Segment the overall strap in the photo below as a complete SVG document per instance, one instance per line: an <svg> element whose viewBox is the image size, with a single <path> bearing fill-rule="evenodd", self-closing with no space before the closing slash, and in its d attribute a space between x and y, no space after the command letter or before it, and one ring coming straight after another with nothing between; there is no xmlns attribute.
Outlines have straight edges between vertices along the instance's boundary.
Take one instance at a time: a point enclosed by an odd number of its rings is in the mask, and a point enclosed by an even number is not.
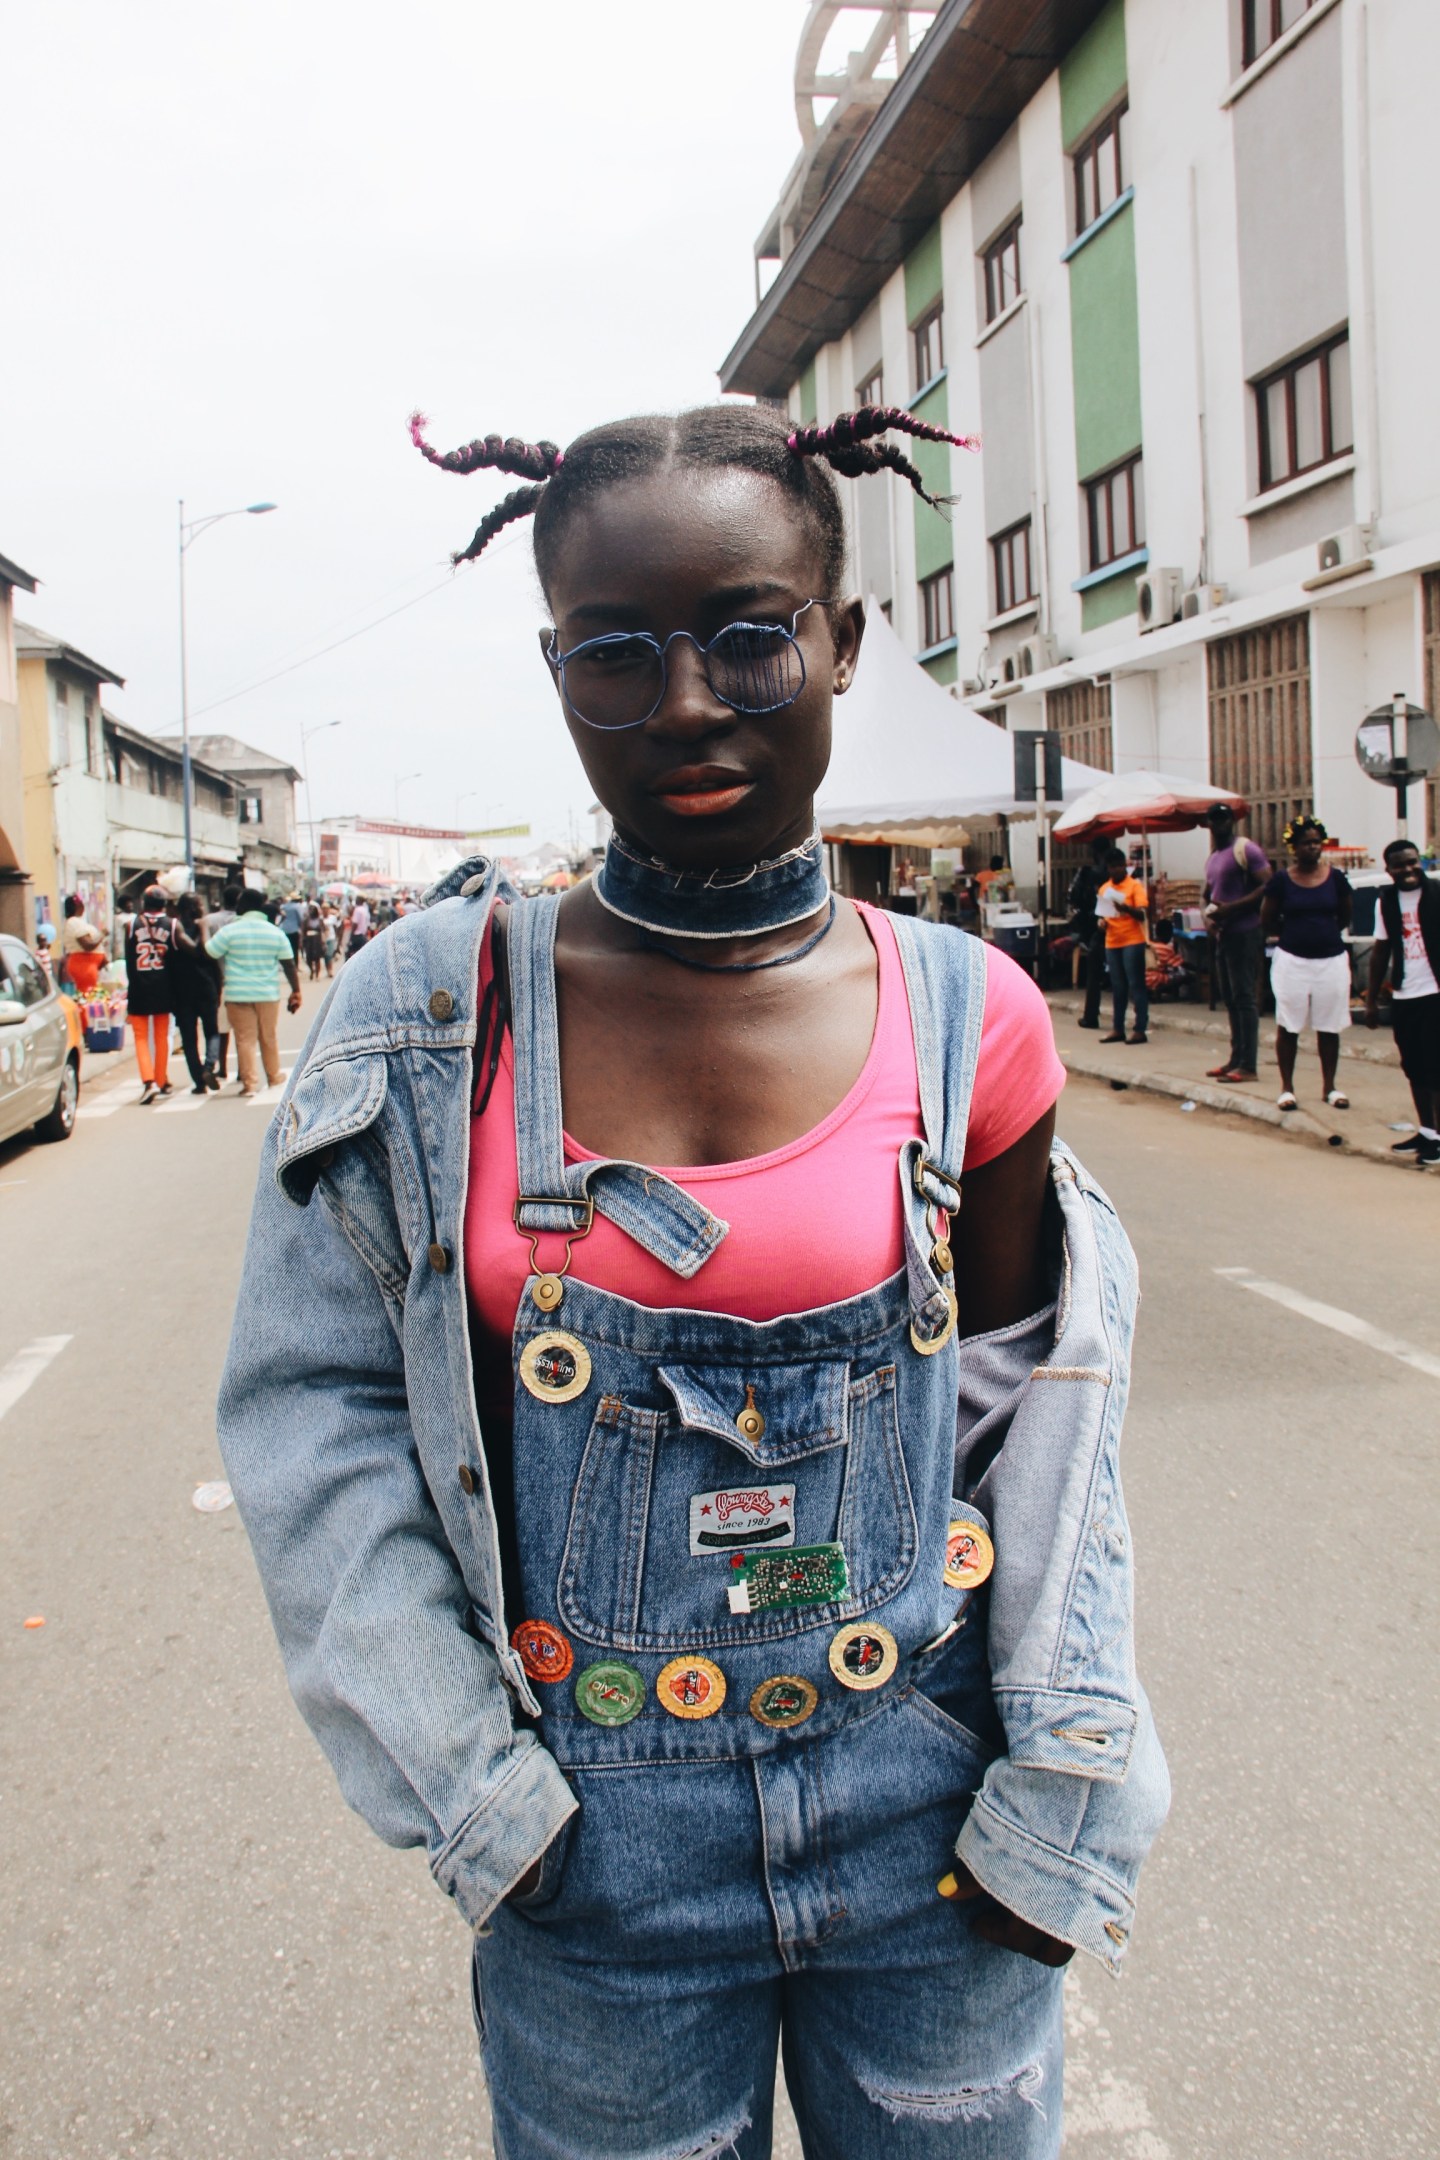
<svg viewBox="0 0 1440 2160"><path fill-rule="evenodd" d="M516 1228L531 1237L545 1231L581 1236L589 1229L596 1208L660 1262L685 1279L693 1276L720 1244L729 1227L678 1185L644 1165L611 1160L566 1164L564 1150L554 958L558 895L547 895L509 907L506 918L515 1079L515 1116L520 1197L516 1209Z"/></svg>
<svg viewBox="0 0 1440 2160"><path fill-rule="evenodd" d="M936 1210L952 1217L960 1209L963 1162L985 1010L987 957L980 939L948 928L936 929L902 916L891 918L903 968L911 1013L924 1141L907 1143L901 1152L900 1173L904 1198L906 1252L912 1308L912 1335L920 1348L927 1337L938 1348L953 1332L953 1264L946 1239L936 1235Z"/></svg>

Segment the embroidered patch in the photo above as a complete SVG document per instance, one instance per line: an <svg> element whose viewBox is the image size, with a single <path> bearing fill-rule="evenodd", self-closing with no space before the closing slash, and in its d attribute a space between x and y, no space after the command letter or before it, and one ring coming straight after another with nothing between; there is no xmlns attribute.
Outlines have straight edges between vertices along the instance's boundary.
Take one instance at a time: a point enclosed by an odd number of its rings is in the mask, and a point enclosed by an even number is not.
<svg viewBox="0 0 1440 2160"><path fill-rule="evenodd" d="M552 1624L538 1620L524 1620L512 1632L511 1642L528 1677L542 1683L556 1683L566 1678L573 1669L574 1659L573 1649L566 1637Z"/></svg>
<svg viewBox="0 0 1440 2160"><path fill-rule="evenodd" d="M761 1683L751 1695L749 1706L752 1717L771 1729L787 1729L805 1722L816 1708L819 1700L818 1691L809 1680L793 1675L778 1675Z"/></svg>
<svg viewBox="0 0 1440 2160"><path fill-rule="evenodd" d="M794 1483L778 1485L748 1485L692 1495L689 1508L690 1555L703 1556L757 1546L793 1546L795 1542L795 1489Z"/></svg>
<svg viewBox="0 0 1440 2160"><path fill-rule="evenodd" d="M844 1597L848 1588L848 1571L843 1547L838 1544L794 1548L785 1554L739 1553L732 1555L728 1600L731 1612L741 1614L755 1612L771 1607L791 1607L830 1603Z"/></svg>
<svg viewBox="0 0 1440 2160"><path fill-rule="evenodd" d="M676 1717L687 1720L705 1719L716 1713L725 1701L727 1685L723 1671L712 1661L700 1656L683 1656L672 1660L663 1667L656 1681L656 1695L662 1707Z"/></svg>
<svg viewBox="0 0 1440 2160"><path fill-rule="evenodd" d="M616 1727L626 1724L638 1714L644 1703L645 1685L643 1677L636 1669L618 1660L603 1660L586 1667L575 1683L576 1708L589 1720L601 1726Z"/></svg>
<svg viewBox="0 0 1440 2160"><path fill-rule="evenodd" d="M898 1661L898 1646L891 1632L877 1624L852 1623L840 1629L831 1642L828 1659L832 1673L843 1686L856 1691L868 1691L880 1687L895 1671Z"/></svg>

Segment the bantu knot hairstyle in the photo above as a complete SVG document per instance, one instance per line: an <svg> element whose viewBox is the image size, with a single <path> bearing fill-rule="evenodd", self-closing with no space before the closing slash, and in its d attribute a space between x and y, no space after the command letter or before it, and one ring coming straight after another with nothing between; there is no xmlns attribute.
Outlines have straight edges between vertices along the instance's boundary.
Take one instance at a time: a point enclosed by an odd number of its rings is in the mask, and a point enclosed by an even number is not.
<svg viewBox="0 0 1440 2160"><path fill-rule="evenodd" d="M763 406L716 404L669 416L641 416L589 430L563 451L546 441L534 444L492 434L444 455L424 441L425 417L415 412L409 423L413 444L435 466L463 475L488 466L532 483L509 494L482 520L468 546L452 557L456 564L473 559L509 524L534 513L536 565L546 589L567 512L607 487L667 468L748 470L779 482L812 526L828 596L836 596L844 575L846 540L843 511L832 473L854 478L888 469L902 475L925 501L942 510L956 498L929 493L921 473L895 444L875 439L892 429L923 439L975 450L979 438L951 434L900 408L869 407L839 417L826 428L792 429L784 417Z"/></svg>
<svg viewBox="0 0 1440 2160"><path fill-rule="evenodd" d="M1292 845L1307 833L1318 837L1323 841L1329 838L1327 827L1315 816L1307 813L1299 815L1287 824L1282 835L1283 842L1287 847Z"/></svg>

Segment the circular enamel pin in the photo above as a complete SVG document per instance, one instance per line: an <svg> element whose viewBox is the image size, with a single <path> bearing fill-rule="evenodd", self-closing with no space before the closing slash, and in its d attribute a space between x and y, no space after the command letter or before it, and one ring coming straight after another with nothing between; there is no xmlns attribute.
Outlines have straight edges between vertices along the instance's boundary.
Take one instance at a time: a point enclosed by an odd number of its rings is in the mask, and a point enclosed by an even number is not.
<svg viewBox="0 0 1440 2160"><path fill-rule="evenodd" d="M685 1720L704 1719L716 1713L724 1702L727 1689L726 1678L717 1664L703 1657L683 1656L672 1660L663 1667L655 1683L657 1697L662 1707L672 1715Z"/></svg>
<svg viewBox="0 0 1440 2160"><path fill-rule="evenodd" d="M762 1724L773 1729L788 1729L806 1721L818 1705L818 1691L807 1679L793 1675L778 1675L763 1682L754 1690L749 1703L750 1713Z"/></svg>
<svg viewBox="0 0 1440 2160"><path fill-rule="evenodd" d="M519 1361L519 1376L524 1387L539 1401L552 1403L568 1402L583 1393L591 1378L592 1364L589 1352L577 1338L561 1330L547 1330L531 1338L521 1353Z"/></svg>
<svg viewBox="0 0 1440 2160"><path fill-rule="evenodd" d="M977 1588L987 1580L993 1571L995 1558L993 1544L987 1532L975 1521L955 1518L949 1525L943 1581L950 1587L968 1591Z"/></svg>
<svg viewBox="0 0 1440 2160"><path fill-rule="evenodd" d="M512 1633L511 1642L528 1677L540 1683L556 1683L565 1679L573 1669L574 1655L570 1643L556 1627L544 1621L528 1620L521 1622Z"/></svg>
<svg viewBox="0 0 1440 2160"><path fill-rule="evenodd" d="M932 1336L924 1337L919 1334L912 1318L910 1325L910 1338L914 1349L923 1356L932 1356L944 1349L954 1335L958 1320L958 1300L954 1291L947 1288L944 1293L948 1308L947 1316L939 1331Z"/></svg>
<svg viewBox="0 0 1440 2160"><path fill-rule="evenodd" d="M879 1624L851 1623L840 1629L830 1643L828 1659L831 1670L840 1684L852 1690L867 1691L880 1687L892 1676L898 1663L898 1646L892 1634Z"/></svg>
<svg viewBox="0 0 1440 2160"><path fill-rule="evenodd" d="M605 1727L617 1727L626 1724L638 1714L644 1703L645 1685L643 1677L636 1669L618 1660L603 1660L586 1667L575 1683L576 1708L590 1721Z"/></svg>

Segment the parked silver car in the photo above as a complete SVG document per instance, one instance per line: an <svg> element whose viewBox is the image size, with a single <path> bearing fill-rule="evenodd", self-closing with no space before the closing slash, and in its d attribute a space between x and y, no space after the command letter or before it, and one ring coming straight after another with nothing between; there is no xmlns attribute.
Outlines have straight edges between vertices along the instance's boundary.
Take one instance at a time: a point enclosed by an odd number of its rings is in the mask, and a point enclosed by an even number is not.
<svg viewBox="0 0 1440 2160"><path fill-rule="evenodd" d="M22 941L0 935L0 1142L32 1128L45 1140L67 1140L74 1128L79 1092L79 1058L72 1045L64 1003L42 968Z"/></svg>

